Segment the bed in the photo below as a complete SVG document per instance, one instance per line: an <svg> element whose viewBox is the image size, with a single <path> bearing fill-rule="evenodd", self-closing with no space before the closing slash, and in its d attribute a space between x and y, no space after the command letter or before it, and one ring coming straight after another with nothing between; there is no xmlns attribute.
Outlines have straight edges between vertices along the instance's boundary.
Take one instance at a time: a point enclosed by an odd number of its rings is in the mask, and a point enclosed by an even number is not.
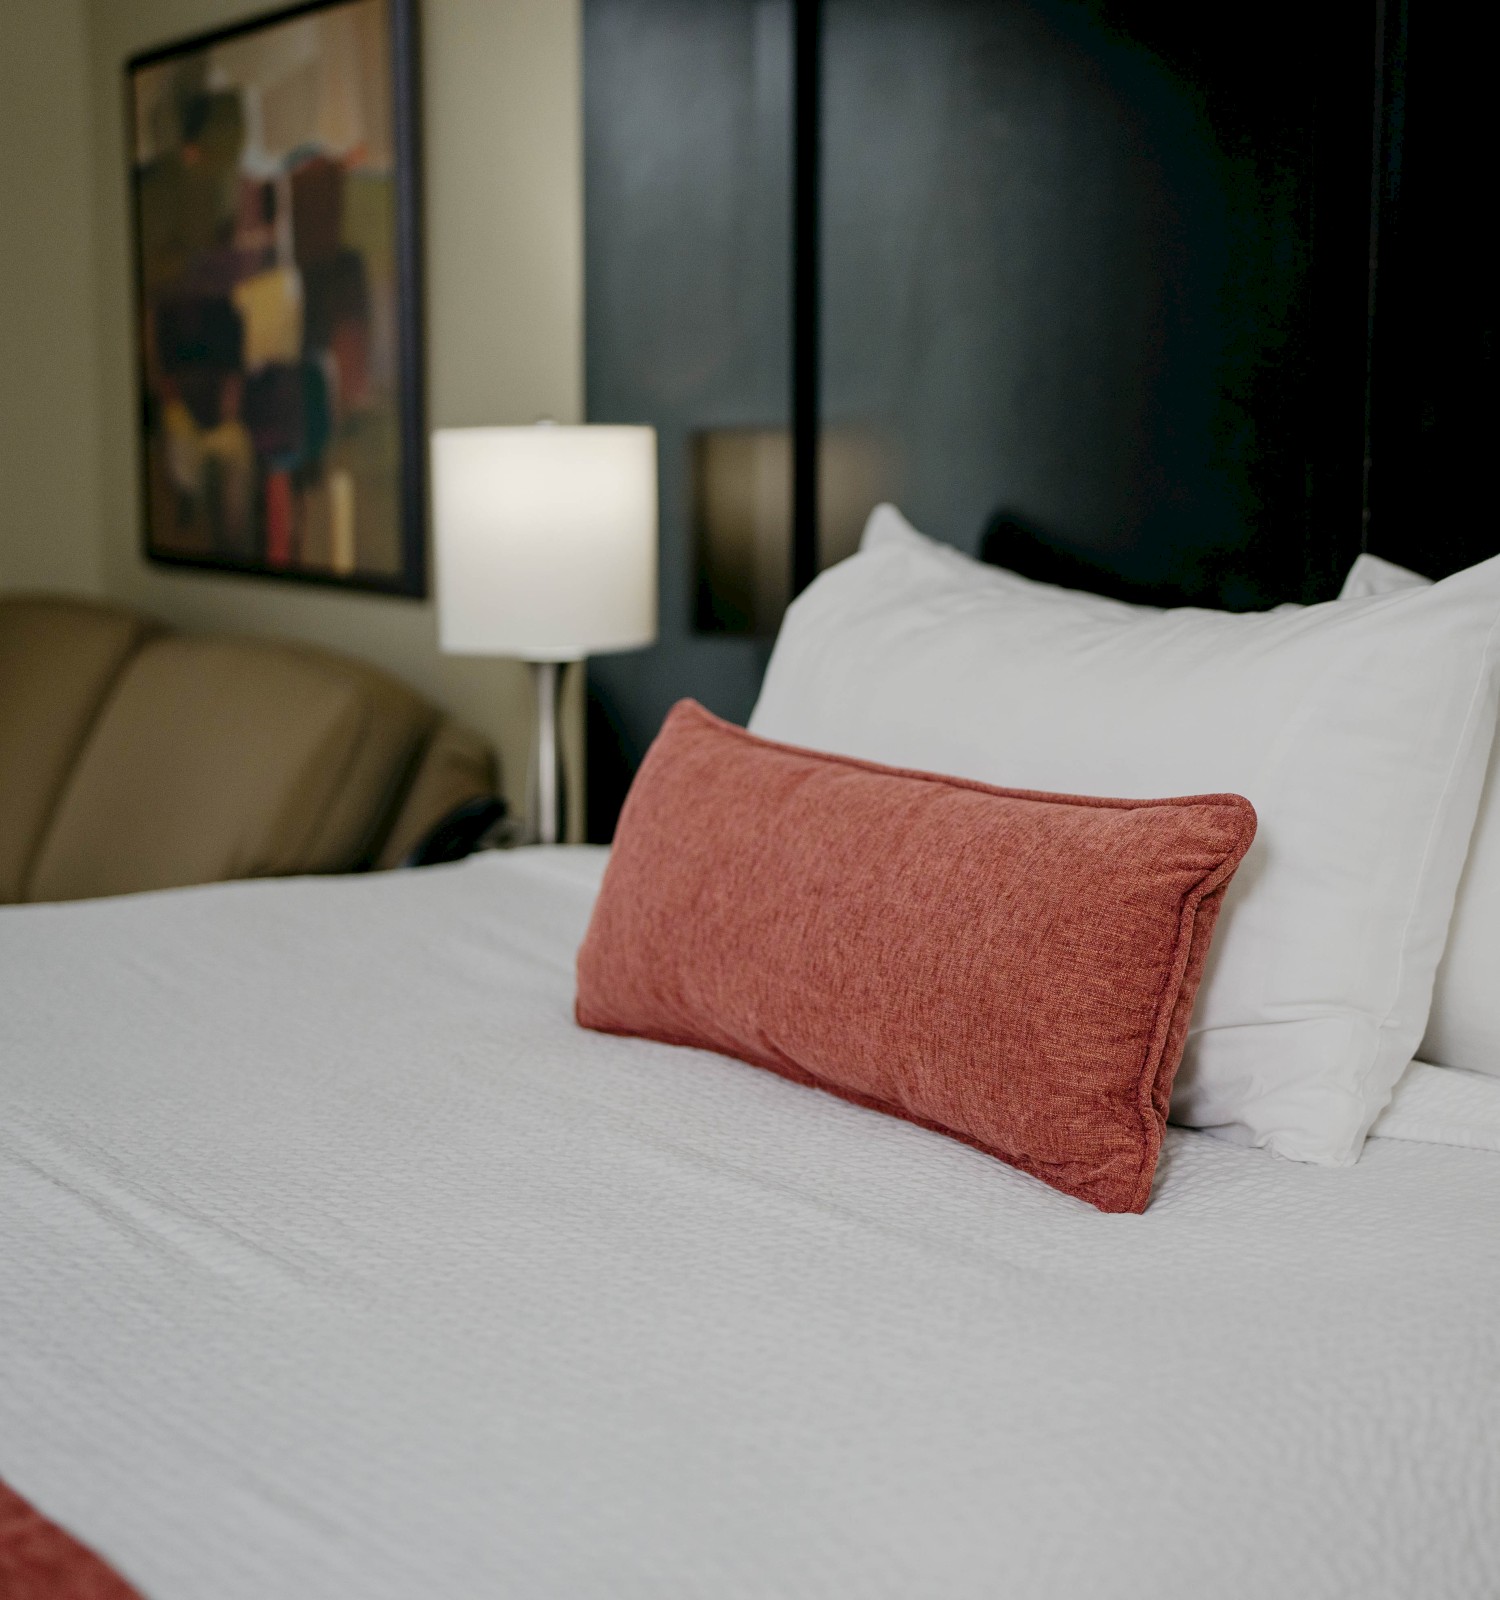
<svg viewBox="0 0 1500 1600"><path fill-rule="evenodd" d="M1494 1597L1500 1585L1500 1152L1443 1144L1446 1096L1467 1096L1463 1136L1477 1145L1500 1082L1415 1067L1355 1167L1308 1166L1173 1128L1146 1214L1106 1217L963 1145L716 1055L580 1031L572 1020L574 958L604 866L601 850L495 852L418 873L239 884L0 914L0 1477L154 1600L442 1596L1086 1596Z"/></svg>

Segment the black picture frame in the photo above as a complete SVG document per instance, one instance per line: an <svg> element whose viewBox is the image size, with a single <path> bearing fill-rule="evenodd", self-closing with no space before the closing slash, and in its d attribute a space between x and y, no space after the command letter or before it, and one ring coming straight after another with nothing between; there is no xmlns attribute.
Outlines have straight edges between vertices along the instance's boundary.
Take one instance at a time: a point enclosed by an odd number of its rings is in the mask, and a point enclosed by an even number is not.
<svg viewBox="0 0 1500 1600"><path fill-rule="evenodd" d="M131 216L141 543L144 558L159 566L257 577L419 599L429 594L426 526L427 450L425 421L419 72L420 63L416 0L304 0L298 3L135 54L124 65L124 93ZM395 375L389 402L398 450L392 494L397 562L392 570L336 570L326 565L268 560L265 554L173 548L157 537L153 524L153 451L161 443L153 428L153 409L160 399L150 391L149 312L142 202L143 166L137 155L137 88L142 72L318 14L363 6L383 6L386 25L394 222L390 251L394 277L394 331Z"/></svg>

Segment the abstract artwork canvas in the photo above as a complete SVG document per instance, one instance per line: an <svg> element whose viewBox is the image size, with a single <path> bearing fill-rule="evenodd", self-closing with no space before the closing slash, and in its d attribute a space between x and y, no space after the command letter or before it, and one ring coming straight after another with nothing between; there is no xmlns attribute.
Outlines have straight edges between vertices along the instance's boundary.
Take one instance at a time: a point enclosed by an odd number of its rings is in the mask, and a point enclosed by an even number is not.
<svg viewBox="0 0 1500 1600"><path fill-rule="evenodd" d="M152 560L418 595L425 593L413 38L410 0L323 0L133 58L127 69L138 288L145 552Z"/></svg>

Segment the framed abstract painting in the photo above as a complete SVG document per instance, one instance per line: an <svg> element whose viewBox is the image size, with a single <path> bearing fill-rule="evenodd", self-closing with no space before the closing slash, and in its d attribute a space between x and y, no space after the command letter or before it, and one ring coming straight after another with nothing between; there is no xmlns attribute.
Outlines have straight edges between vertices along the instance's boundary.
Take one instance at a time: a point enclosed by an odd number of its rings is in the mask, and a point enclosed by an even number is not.
<svg viewBox="0 0 1500 1600"><path fill-rule="evenodd" d="M126 66L136 262L145 554L154 561L419 596L426 592L424 431L422 418L414 22L412 0L319 0L134 57Z"/></svg>

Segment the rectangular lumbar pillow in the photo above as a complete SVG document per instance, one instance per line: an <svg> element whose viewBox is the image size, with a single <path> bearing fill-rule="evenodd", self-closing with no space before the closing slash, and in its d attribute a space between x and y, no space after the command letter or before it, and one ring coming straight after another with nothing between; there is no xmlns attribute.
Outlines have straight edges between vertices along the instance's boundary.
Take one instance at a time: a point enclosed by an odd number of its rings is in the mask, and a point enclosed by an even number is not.
<svg viewBox="0 0 1500 1600"><path fill-rule="evenodd" d="M1160 611L1032 583L923 538L886 506L874 513L858 554L822 575L788 610L750 726L764 736L861 758L1046 790L1124 795L1230 791L1247 795L1260 817L1257 842L1230 892L1173 1095L1173 1119L1298 1159L1349 1164L1421 1040L1496 725L1500 558L1411 593L1242 615L1188 609Z"/></svg>
<svg viewBox="0 0 1500 1600"><path fill-rule="evenodd" d="M1500 743L1496 741L1477 819L1459 886L1446 947L1436 974L1431 1011L1419 1054L1425 1061L1500 1077ZM1374 555L1363 554L1356 560L1343 586L1342 599L1359 599L1429 588L1431 581Z"/></svg>
<svg viewBox="0 0 1500 1600"><path fill-rule="evenodd" d="M1170 1090L1220 902L1256 828L1252 806L1233 794L1137 802L1029 793L816 754L762 741L685 700L671 712L630 790L578 965L577 1018L586 1027L719 1051L960 1138L1107 1212L1145 1208L1161 1144Z"/></svg>

